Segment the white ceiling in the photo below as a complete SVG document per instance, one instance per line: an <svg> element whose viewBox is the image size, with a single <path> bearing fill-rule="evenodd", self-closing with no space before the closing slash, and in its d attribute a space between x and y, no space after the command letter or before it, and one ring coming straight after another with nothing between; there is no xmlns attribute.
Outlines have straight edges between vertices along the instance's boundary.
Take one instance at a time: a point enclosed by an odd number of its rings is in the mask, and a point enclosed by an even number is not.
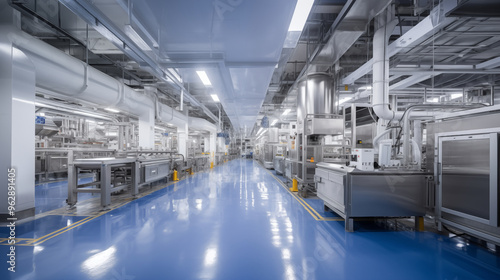
<svg viewBox="0 0 500 280"><path fill-rule="evenodd" d="M133 27L138 30L143 30L142 37L150 38L158 42L159 47L154 55L160 68L186 68L180 73L187 73L190 81L193 82L196 70L206 70L213 86L206 89L206 94L217 94L226 113L230 119L235 129L253 126L265 97L275 67L279 59L297 0L218 0L212 1L190 0L165 1L161 0L131 1L132 16L128 16L129 2L121 0L107 0L92 3L101 12L119 28L129 23L131 17Z"/></svg>

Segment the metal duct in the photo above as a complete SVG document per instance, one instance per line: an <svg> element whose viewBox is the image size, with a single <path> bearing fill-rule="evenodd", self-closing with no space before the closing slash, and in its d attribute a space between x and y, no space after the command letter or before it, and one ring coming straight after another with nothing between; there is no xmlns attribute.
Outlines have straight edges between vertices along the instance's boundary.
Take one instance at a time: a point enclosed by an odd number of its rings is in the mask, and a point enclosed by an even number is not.
<svg viewBox="0 0 500 280"><path fill-rule="evenodd" d="M403 113L394 111L389 108L389 58L387 51L388 39L398 22L394 18L394 5L390 5L392 6L376 18L379 27L375 32L373 39L373 97L372 106L375 113L380 119L388 120L401 119Z"/></svg>
<svg viewBox="0 0 500 280"><path fill-rule="evenodd" d="M192 117L189 117L189 125L188 123L189 129L207 131L211 133L216 133L217 131L217 127L216 125L211 123L204 119Z"/></svg>
<svg viewBox="0 0 500 280"><path fill-rule="evenodd" d="M330 75L323 73L316 73L308 75L299 82L298 86L297 109L297 119L298 123L303 123L304 118L309 114L336 114L337 112L335 104L334 87L333 79Z"/></svg>
<svg viewBox="0 0 500 280"><path fill-rule="evenodd" d="M149 115L154 109L155 103L148 96L140 94L117 80L105 74L77 59L68 55L49 45L15 28L10 28L8 35L11 42L25 53L31 60L35 66L36 78L36 86L51 91L55 92L70 99L84 101L105 107L113 107L128 113L140 116ZM163 104L159 104L161 121L169 122L178 126L183 125L187 122L187 117L183 114Z"/></svg>

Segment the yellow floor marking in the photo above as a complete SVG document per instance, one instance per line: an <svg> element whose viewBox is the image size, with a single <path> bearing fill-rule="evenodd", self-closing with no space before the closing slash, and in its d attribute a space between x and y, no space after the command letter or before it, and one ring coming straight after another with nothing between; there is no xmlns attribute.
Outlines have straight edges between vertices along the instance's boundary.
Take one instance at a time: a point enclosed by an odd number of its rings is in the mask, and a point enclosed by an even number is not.
<svg viewBox="0 0 500 280"><path fill-rule="evenodd" d="M315 219L321 221L343 221L345 220L341 218L331 217L324 217L321 215L310 205L302 198L290 191L287 185L283 183L280 179L275 176L271 171L266 168L264 168L282 187L286 189L286 191L290 193L313 217Z"/></svg>

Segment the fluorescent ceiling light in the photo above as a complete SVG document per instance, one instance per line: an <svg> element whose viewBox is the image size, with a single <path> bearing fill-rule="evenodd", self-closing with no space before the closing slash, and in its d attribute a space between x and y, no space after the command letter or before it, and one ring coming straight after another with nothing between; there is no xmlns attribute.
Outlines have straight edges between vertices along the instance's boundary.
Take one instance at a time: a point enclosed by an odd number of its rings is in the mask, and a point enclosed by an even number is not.
<svg viewBox="0 0 500 280"><path fill-rule="evenodd" d="M304 27L312 7L314 0L298 0L293 15L288 31L302 31Z"/></svg>
<svg viewBox="0 0 500 280"><path fill-rule="evenodd" d="M220 102L220 101L217 95L215 94L211 94L212 99L216 102Z"/></svg>
<svg viewBox="0 0 500 280"><path fill-rule="evenodd" d="M156 126L153 128L164 131L167 130L161 127Z"/></svg>
<svg viewBox="0 0 500 280"><path fill-rule="evenodd" d="M41 116L45 116L45 113L41 112L43 113L38 114Z"/></svg>
<svg viewBox="0 0 500 280"><path fill-rule="evenodd" d="M136 32L132 26L127 24L126 26L125 24L124 30L126 34L141 50L148 51L153 51L140 35Z"/></svg>
<svg viewBox="0 0 500 280"><path fill-rule="evenodd" d="M461 93L457 93L455 94L451 94L450 97L452 100L455 99L462 98L463 96L463 94Z"/></svg>
<svg viewBox="0 0 500 280"><path fill-rule="evenodd" d="M427 102L432 103L438 103L439 102L439 98L437 97L433 97L435 98L429 98L428 97Z"/></svg>
<svg viewBox="0 0 500 280"><path fill-rule="evenodd" d="M283 113L282 115L286 115L292 110L290 109L286 109Z"/></svg>
<svg viewBox="0 0 500 280"><path fill-rule="evenodd" d="M271 125L275 125L278 121L276 118L271 124Z"/></svg>
<svg viewBox="0 0 500 280"><path fill-rule="evenodd" d="M104 110L115 113L119 113L121 111L111 108L105 108Z"/></svg>
<svg viewBox="0 0 500 280"><path fill-rule="evenodd" d="M360 87L359 90L372 90L372 86L367 86L365 87Z"/></svg>
<svg viewBox="0 0 500 280"><path fill-rule="evenodd" d="M205 71L196 71L196 72L200 78L202 82L205 86L210 86L212 85Z"/></svg>

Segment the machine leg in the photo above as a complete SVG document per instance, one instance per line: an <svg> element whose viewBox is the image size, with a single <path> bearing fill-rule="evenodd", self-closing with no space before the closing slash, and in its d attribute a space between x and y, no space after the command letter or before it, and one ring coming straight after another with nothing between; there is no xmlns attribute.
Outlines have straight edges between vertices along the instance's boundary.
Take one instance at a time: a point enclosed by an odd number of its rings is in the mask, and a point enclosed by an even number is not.
<svg viewBox="0 0 500 280"><path fill-rule="evenodd" d="M68 166L68 195L67 204L68 204L70 208L72 208L76 205L77 201L77 191L76 193L78 182L78 171L76 167L72 164Z"/></svg>
<svg viewBox="0 0 500 280"><path fill-rule="evenodd" d="M139 166L139 162L135 162L133 163L132 164L132 172L131 176L132 176L131 184L132 184L131 189L133 197L135 197L138 195L138 191L139 187L138 188L140 175Z"/></svg>
<svg viewBox="0 0 500 280"><path fill-rule="evenodd" d="M345 230L348 232L354 232L354 228L353 226L354 222L352 218L347 218L346 216L345 223Z"/></svg>
<svg viewBox="0 0 500 280"><path fill-rule="evenodd" d="M103 208L103 210L108 210L111 202L111 167L105 164L101 166L100 176L101 180L101 205Z"/></svg>
<svg viewBox="0 0 500 280"><path fill-rule="evenodd" d="M415 216L415 230L421 232L425 231L424 230L424 218L421 216Z"/></svg>

